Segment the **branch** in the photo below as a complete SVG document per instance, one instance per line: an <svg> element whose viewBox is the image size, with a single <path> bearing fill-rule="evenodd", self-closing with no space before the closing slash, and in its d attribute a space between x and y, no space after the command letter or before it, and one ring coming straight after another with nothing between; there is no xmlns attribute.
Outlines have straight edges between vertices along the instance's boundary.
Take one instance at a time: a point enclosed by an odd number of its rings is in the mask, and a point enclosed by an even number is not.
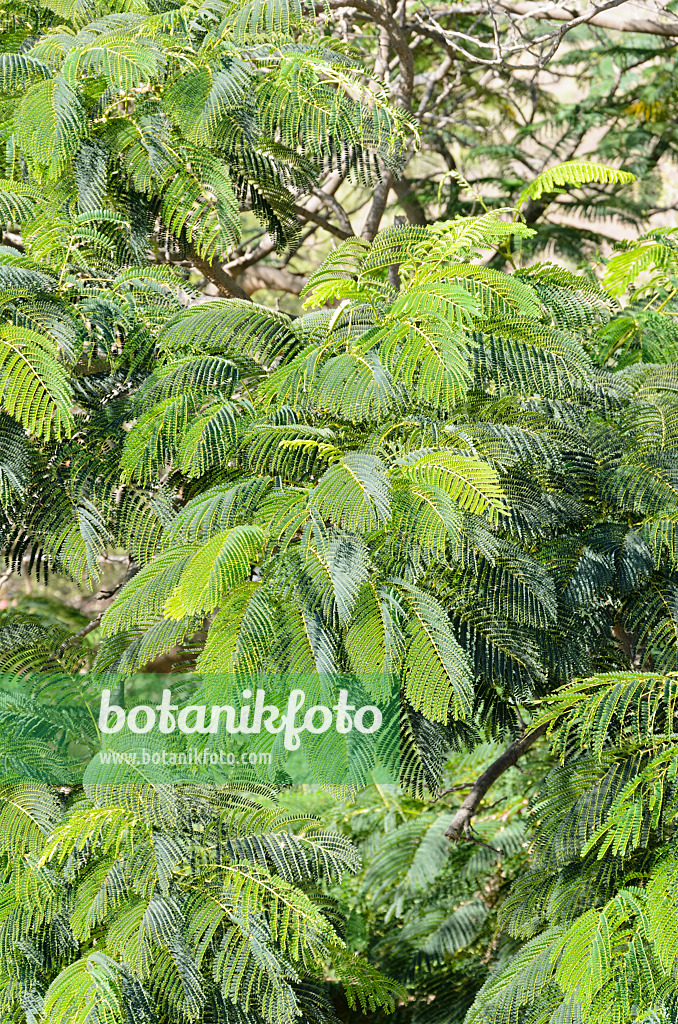
<svg viewBox="0 0 678 1024"><path fill-rule="evenodd" d="M386 208L389 192L393 182L394 176L390 170L386 170L381 181L377 185L375 189L373 201L362 232L362 237L371 242L379 231L380 223Z"/></svg>
<svg viewBox="0 0 678 1024"><path fill-rule="evenodd" d="M222 269L227 273L233 272L238 275L248 268L254 265L275 251L275 242L272 240L257 244L254 249L246 250L240 255L236 256L226 264L224 264Z"/></svg>
<svg viewBox="0 0 678 1024"><path fill-rule="evenodd" d="M185 251L193 266L209 281L216 286L221 294L230 298L236 298L251 301L248 293L240 286L236 280L227 273L217 259L207 260L201 257L183 235L182 241Z"/></svg>
<svg viewBox="0 0 678 1024"><path fill-rule="evenodd" d="M463 837L467 839L471 838L471 821L480 803L489 789L508 768L515 766L518 760L546 731L548 725L544 724L513 743L486 769L476 781L470 791L453 817L445 833L446 837L456 842Z"/></svg>
<svg viewBox="0 0 678 1024"><path fill-rule="evenodd" d="M678 36L678 21L672 24L656 22L649 19L629 19L622 21L602 13L595 13L586 20L588 24L618 31L642 33L671 37ZM499 4L505 11L539 19L568 21L577 20L575 15L562 8L557 7L546 11L537 9L532 15L531 10L531 4L512 0L500 0Z"/></svg>
<svg viewBox="0 0 678 1024"><path fill-rule="evenodd" d="M501 65L503 60L502 55L496 55L489 59L480 58L477 54L473 54L456 43L452 37L460 34L450 32L434 21L433 16L429 14L431 24L425 23L419 14L415 14L413 23L408 24L404 27L413 33L417 33L436 42L453 59L457 60L460 53L466 60L479 65L495 67ZM488 49L494 49L492 45L481 43ZM468 13L466 9L462 9L464 14ZM486 13L485 8L482 13Z"/></svg>
<svg viewBox="0 0 678 1024"><path fill-rule="evenodd" d="M395 91L397 98L402 106L409 110L414 80L414 59L406 36L398 22L382 7L371 0L328 0L329 9L349 8L368 15L371 20L386 30L399 60L400 79Z"/></svg>
<svg viewBox="0 0 678 1024"><path fill-rule="evenodd" d="M246 298L250 298L251 293L261 288L284 291L292 294L299 295L308 281L308 277L263 264L247 268L239 278L245 291Z"/></svg>
<svg viewBox="0 0 678 1024"><path fill-rule="evenodd" d="M621 20L602 11L584 12L583 16L559 6L546 7L519 0L496 0L497 7L507 13L511 13L537 20L548 20L569 22L584 17L587 23L591 25L622 32L631 32L655 35L672 38L678 36L678 19L672 23L660 22L649 19L638 19L630 18ZM456 18L461 14L470 16L487 14L487 7L483 5L469 5L444 10L436 9L431 10L431 16L435 19L446 16L452 16Z"/></svg>
<svg viewBox="0 0 678 1024"><path fill-rule="evenodd" d="M337 227L330 222L324 217L313 210L309 210L299 204L295 204L294 209L296 214L304 221L311 221L324 229L329 233L342 240L346 239L353 236L353 232L344 230L343 228ZM332 197L327 197L328 200Z"/></svg>
<svg viewBox="0 0 678 1024"><path fill-rule="evenodd" d="M525 224L530 225L536 223L550 204L550 201L535 200L531 199L525 204L522 214Z"/></svg>
<svg viewBox="0 0 678 1024"><path fill-rule="evenodd" d="M565 34L580 24L589 23L594 23L594 19L607 10L621 6L627 0L610 0L600 7L593 7L586 11L580 16L572 18L566 22L556 34L556 37L552 46L546 55L541 58L539 62L541 66L545 66L553 57L559 48Z"/></svg>
<svg viewBox="0 0 678 1024"><path fill-rule="evenodd" d="M81 629L66 639L59 648L58 655L61 656L67 648L94 631L100 624L107 608L101 611ZM110 590L102 593L102 599L110 599L137 574L139 570L139 566L131 562L128 567L123 579Z"/></svg>
<svg viewBox="0 0 678 1024"><path fill-rule="evenodd" d="M0 244L12 247L16 249L21 253L25 253L25 248L21 236L7 231L3 233L0 229Z"/></svg>
<svg viewBox="0 0 678 1024"><path fill-rule="evenodd" d="M400 74L393 92L396 103L410 112L414 80L414 57L407 37L401 26L384 7L370 0L327 0L330 9L349 8L367 15L375 23L385 30L397 57ZM395 177L389 169L383 169L383 179L376 186L373 202L361 235L369 241L373 240L379 230L380 223L386 208L389 192Z"/></svg>
<svg viewBox="0 0 678 1024"><path fill-rule="evenodd" d="M392 187L399 201L399 205L405 214L409 223L414 225L423 226L427 224L426 212L420 202L413 190L413 184L408 178L402 178L393 180Z"/></svg>
<svg viewBox="0 0 678 1024"><path fill-rule="evenodd" d="M87 625L68 638L61 646L58 652L60 656L67 648L75 643L79 639L83 638L96 629L101 623L105 610L101 610L95 618L89 621Z"/></svg>
<svg viewBox="0 0 678 1024"><path fill-rule="evenodd" d="M352 228L348 215L334 195L315 187L313 191L314 196L322 201L322 203L332 210L337 218L340 227L350 237L354 234ZM305 211L309 212L305 206Z"/></svg>

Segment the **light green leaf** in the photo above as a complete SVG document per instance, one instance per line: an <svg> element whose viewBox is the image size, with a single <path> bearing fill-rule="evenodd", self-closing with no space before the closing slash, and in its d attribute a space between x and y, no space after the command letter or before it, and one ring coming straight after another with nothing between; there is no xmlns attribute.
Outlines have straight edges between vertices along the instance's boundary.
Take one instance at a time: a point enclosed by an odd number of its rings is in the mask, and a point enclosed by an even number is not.
<svg viewBox="0 0 678 1024"><path fill-rule="evenodd" d="M169 617L177 619L200 612L209 613L218 607L232 589L240 584L259 555L265 539L264 531L260 527L249 525L239 525L217 534L197 550L184 569L175 590L166 602L165 612Z"/></svg>

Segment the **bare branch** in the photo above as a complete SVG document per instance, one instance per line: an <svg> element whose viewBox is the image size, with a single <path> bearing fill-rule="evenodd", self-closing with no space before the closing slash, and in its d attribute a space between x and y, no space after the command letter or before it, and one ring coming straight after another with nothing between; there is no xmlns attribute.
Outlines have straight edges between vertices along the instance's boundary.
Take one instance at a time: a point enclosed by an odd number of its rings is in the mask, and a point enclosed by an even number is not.
<svg viewBox="0 0 678 1024"><path fill-rule="evenodd" d="M678 18L671 22L659 22L651 19L637 18L620 19L605 13L607 6L586 13L586 22L591 25L623 32L629 32L654 35L672 38L678 36ZM573 21L581 16L560 5L549 5L535 4L521 0L496 0L497 7L508 13L512 13L525 18L532 18L536 20ZM436 19L447 16L458 17L459 13L466 15L487 14L486 6L478 4L440 10L431 10L431 16Z"/></svg>
<svg viewBox="0 0 678 1024"><path fill-rule="evenodd" d="M446 837L456 842L463 837L467 839L472 839L471 830L471 821L486 793L508 768L515 766L518 760L546 731L547 726L543 725L524 736L510 745L478 778L459 808L454 815L445 833Z"/></svg>
<svg viewBox="0 0 678 1024"><path fill-rule="evenodd" d="M325 229L330 234L342 240L350 237L354 234L352 230L347 231L334 225L324 217L312 210L310 210L296 203L294 209L298 216L305 221L310 221Z"/></svg>
<svg viewBox="0 0 678 1024"><path fill-rule="evenodd" d="M295 295L299 295L307 282L308 278L302 275L294 274L286 270L262 264L247 269L239 278L245 291L247 299L255 291L262 288L285 291Z"/></svg>
<svg viewBox="0 0 678 1024"><path fill-rule="evenodd" d="M394 179L391 171L386 171L382 179L377 185L375 189L373 201L362 232L362 237L369 241L373 240L379 230L380 223L386 208L389 192Z"/></svg>
<svg viewBox="0 0 678 1024"><path fill-rule="evenodd" d="M337 218L340 228L347 233L348 238L354 234L347 213L335 197L319 188L314 188L313 191L314 196L321 200L323 204L333 211Z"/></svg>
<svg viewBox="0 0 678 1024"><path fill-rule="evenodd" d="M257 263L275 251L275 243L272 239L258 244L255 248L249 250L238 256L236 256L222 267L228 273L233 271L237 276L249 267Z"/></svg>
<svg viewBox="0 0 678 1024"><path fill-rule="evenodd" d="M608 4L598 13L594 12L591 17L586 19L589 24L618 31L648 34L670 37L678 37L678 19L673 24L666 22L658 22L648 19L637 19L633 18L622 20L606 15L602 11L607 9ZM545 19L568 21L575 20L574 14L561 7L550 8L544 13L539 13L539 9L532 15L530 3L512 0L499 0L500 6L510 12L540 19Z"/></svg>
<svg viewBox="0 0 678 1024"><path fill-rule="evenodd" d="M579 25L592 22L605 11L620 6L628 0L608 0L608 2L599 7L593 7L578 17L575 17L570 20L556 33L556 37L552 46L547 53L540 58L539 64L543 67L550 61L557 51L565 34Z"/></svg>
<svg viewBox="0 0 678 1024"><path fill-rule="evenodd" d="M59 649L58 654L62 655L66 649L95 630L100 624L107 609L101 611L81 629L66 639ZM105 599L110 599L132 579L139 572L139 566L131 561L122 580L109 591L102 592L101 596Z"/></svg>
<svg viewBox="0 0 678 1024"><path fill-rule="evenodd" d="M399 67L400 75L394 90L394 96L401 105L409 110L414 80L414 59L406 36L398 22L382 7L372 0L328 0L330 9L350 8L368 15L371 20L387 31L393 48L399 59Z"/></svg>

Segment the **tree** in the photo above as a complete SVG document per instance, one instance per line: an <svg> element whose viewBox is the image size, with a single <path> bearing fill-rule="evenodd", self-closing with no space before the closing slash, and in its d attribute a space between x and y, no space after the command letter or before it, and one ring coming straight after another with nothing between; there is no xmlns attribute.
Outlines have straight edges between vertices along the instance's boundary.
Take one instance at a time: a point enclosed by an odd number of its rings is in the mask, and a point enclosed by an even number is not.
<svg viewBox="0 0 678 1024"><path fill-rule="evenodd" d="M153 363L156 339L169 311L177 311L192 295L184 273L149 259L151 246L180 250L230 288L218 265L240 235L239 202L246 202L264 221L280 246L290 242L297 229L293 192L315 180L321 166L338 167L369 180L376 157L395 168L410 121L376 92L357 102L349 96L358 79L354 60L304 21L300 6L236 8L222 19L218 8L118 11L59 6L53 13L31 8L17 32L15 14L7 13L8 47L1 57L9 130L0 206L9 245L2 252L4 289L2 354L4 407L28 432L46 440L74 437L60 452L72 478L84 452L74 421L65 364L73 367L78 401L102 444L97 503L112 501L107 432L123 426L114 416L121 403L101 407L102 396L122 398ZM38 474L41 505L24 507L56 541L62 566L76 560L83 580L97 578L99 514L81 486L65 486L63 472L46 449ZM23 433L9 425L7 439L17 462L6 481L7 495L25 493L32 456ZM136 523L130 501L148 524L159 514L131 492L114 506L124 514L116 538L125 547ZM31 526L6 539L19 565L33 530ZM41 566L41 549L32 548L31 565ZM108 370L108 385L91 373ZM48 503L52 507L50 522L43 517Z"/></svg>
<svg viewBox="0 0 678 1024"><path fill-rule="evenodd" d="M132 396L155 365L158 334L192 294L184 273L148 258L152 245L182 253L211 273L240 232L238 201L250 203L282 245L296 230L293 193L325 164L369 178L375 153L392 165L409 122L375 93L354 100L355 64L305 23L298 8L168 8L123 10L57 5L56 10L29 9L17 33L15 13L6 13L2 81L9 130L0 204L6 233L2 253L2 325L0 332L3 543L12 566L47 577L51 568L84 585L97 583L105 546L120 544L132 557L124 581L154 552L171 502L154 489L121 484L119 449ZM1 821L2 948L0 1012L5 1021L114 1021L334 1019L321 994L327 963L366 1007L391 1004L396 988L345 953L334 908L316 889L323 878L356 868L351 844L274 810L274 790L246 781L216 790L197 783L177 791L122 762L91 761L88 774L82 768L98 744L81 658L91 623L78 633L35 616L9 613L0 630L8 688L3 694L3 778ZM33 674L40 695L17 696L15 676ZM44 700L52 669L61 669L54 703Z"/></svg>
<svg viewBox="0 0 678 1024"><path fill-rule="evenodd" d="M79 136L89 138L79 158L79 182L92 181L88 213L101 201L108 167L108 203L114 193L119 214L133 219L137 247L150 229L157 259L193 267L222 294L243 296L263 287L297 295L331 241L357 233L373 239L391 206L416 225L475 211L476 199L462 188L456 174L461 170L492 206L513 205L526 176L533 177L558 160L592 159L617 162L646 180L642 192L613 195L597 189L553 194L528 205L524 216L537 227L533 250L553 249L574 262L600 245L611 217L635 228L662 206L660 165L674 154L672 77L664 71L678 37L670 15L639 22L625 15L623 4L564 21L562 8L494 3L486 10L471 3L425 13L406 3L396 18L378 3L362 2L316 10L315 28L298 4L256 5L222 23L218 45L209 27L220 14L202 6L198 17L184 24L179 13L116 14L105 43L108 62L104 68L101 44L86 34L101 12L80 6L17 15L8 9L3 78L29 119L23 140L48 164L52 159L51 136L34 128L53 124L45 68L60 77L72 75L92 93L63 106L64 125L57 164L75 155ZM356 83L368 68L373 74L374 116L364 122L345 95L328 88L330 82ZM423 160L412 135L396 131L400 142L392 149L393 126L404 127L413 115L421 127ZM281 126L291 82L302 100L294 117ZM252 212L240 242L235 203ZM576 81L578 90L571 102L561 102L558 94ZM158 211L171 233L153 231ZM249 107L244 121L239 97L247 92ZM105 90L116 89L116 103L106 106ZM383 179L376 190L360 187L376 177ZM155 139L152 157L146 151L148 133ZM177 73L184 60L190 62L191 74ZM59 57L50 40L61 33ZM190 189L194 202L176 200ZM295 149L292 141L302 141L303 160Z"/></svg>
<svg viewBox="0 0 678 1024"><path fill-rule="evenodd" d="M611 163L636 173L644 187L613 193L595 186L557 191L525 205L524 216L537 232L521 249L526 261L544 253L575 265L620 235L642 231L651 215L664 216L675 200L664 194L661 169L675 159L675 77L671 71L678 29L669 5L658 5L656 15L641 19L625 4L594 5L575 14L555 4L493 2L485 5L469 2L423 7L415 2L384 6L365 0L344 4L336 0L327 19L398 101L409 105L420 125L421 149L408 148L404 177L391 177L385 190L352 189L335 174L328 175L320 189L299 204L298 216L307 224L301 249L276 260L269 239L252 229L246 241L230 258L226 267L248 288L277 288L297 294L330 245L329 236L308 207L322 204L332 234L340 238L352 233L370 238L400 214L415 226L479 212L478 193L489 207L513 206L525 182L558 162L580 159ZM464 187L460 172L471 184L475 194ZM288 275L275 281L275 269ZM285 307L298 312L296 301Z"/></svg>
<svg viewBox="0 0 678 1024"><path fill-rule="evenodd" d="M338 889L351 910L348 935L356 948L407 986L408 999L399 1003L395 1015L403 1020L485 1021L536 1020L567 1012L597 1021L633 1021L651 1014L670 1017L675 1003L675 733L675 674L615 672L572 684L544 703L539 722L550 735L522 761L524 771L516 779L504 774L484 807L479 808L474 842L448 846L443 832L451 814L443 805L455 789L471 788L479 757L459 753L450 760L448 779L456 784L442 791L438 804L421 805L400 793L367 791L354 805L325 812L360 843L366 862L361 876Z"/></svg>
<svg viewBox="0 0 678 1024"><path fill-rule="evenodd" d="M145 1022L208 1021L212 1024L237 1021L336 1021L330 1005L323 996L324 973L330 963L335 979L344 981L351 1005L390 1007L399 988L351 956L339 934L335 906L318 891L320 882L357 869L356 854L350 842L335 832L322 831L316 818L282 813L274 804L274 790L260 785L209 786L189 779L179 786L168 772L152 778L140 762L92 760L84 774L72 755L71 741L97 749L97 738L85 704L83 680L69 693L62 677L55 706L4 691L1 697L4 775L0 798L0 866L2 873L0 1008L4 1022Z"/></svg>
<svg viewBox="0 0 678 1024"><path fill-rule="evenodd" d="M28 8L17 31L15 12L7 10L0 79L11 129L4 167L6 179L32 181L33 189L6 181L3 218L23 224L38 259L65 267L88 244L115 250L119 262L145 263L149 246L186 257L228 294L246 294L219 266L240 239L239 205L246 204L265 225L278 251L299 236L294 196L309 191L322 168L370 182L381 167L398 169L404 137L410 135L414 122L378 92L361 89L364 70L342 45L309 23L299 3L238 5L224 15L219 5L137 5L133 11L114 3L103 7L75 4ZM363 94L360 103L350 97L358 90ZM55 216L61 219L59 232L54 231Z"/></svg>
<svg viewBox="0 0 678 1024"><path fill-rule="evenodd" d="M256 6L123 11L67 9L33 12L2 64L10 129L1 199L8 244L1 249L2 531L10 568L96 585L104 552L116 547L128 562L106 612L77 631L20 611L2 615L0 668L34 687L22 697L11 683L3 691L2 920L3 1011L9 1021L118 1020L334 1021L326 986L335 978L369 1010L408 1004L399 985L344 947L351 928L322 887L358 866L351 845L313 821L278 816L276 791L249 777L206 789L201 774L188 772L180 788L129 758L91 757L98 745L89 668L128 679L162 659L187 671L189 690L211 673L350 675L374 695L395 678L402 691L401 782L417 799L438 795L451 749L489 738L507 748L486 766L449 822L426 811L409 823L407 851L425 861L427 837L477 840L483 800L508 767L538 745L563 708L565 773L547 776L555 833L573 819L556 786L606 777L608 752L581 763L566 739L571 729L586 759L591 741L571 713L572 679L620 669L664 673L675 669L676 375L673 344L675 245L670 231L619 248L601 285L592 270L529 262L537 206L591 184L609 197L633 178L628 172L573 158L507 190L514 205L497 207L456 174L483 213L378 230L398 160L414 137L406 50L390 96L359 91L364 70L291 7ZM234 292L222 269L239 225L238 198L261 216L275 242L294 237L299 196L316 187L322 170L368 172L376 183L364 238L345 237L306 282L310 312L295 318L239 298L192 304L186 274L157 260L190 262ZM557 958L575 960L588 927L645 929L629 956L647 953L657 993L670 969L652 925L613 879L563 917L535 895L537 941L509 913L519 896L507 895L504 918L526 948L482 990L472 1014L503 1013L502 993L539 945L549 1013L576 995ZM445 958L490 927L502 895L463 911L449 891L469 864L472 847L460 846L429 895L454 922L442 936L383 935L381 966L407 984L417 1011L428 1004L427 984L460 987ZM644 836L642 784L638 801L596 821L596 843L632 868ZM582 886L597 869L591 848L570 847L546 887L560 901L571 877ZM582 1007L605 1016L618 964L611 954L595 968ZM389 859L406 835L385 838L368 879L383 871L387 899L405 897ZM629 968L628 1005L659 1006L634 962ZM436 960L424 986L412 986L403 965L413 951ZM630 737L657 769L655 741L644 726ZM657 858L642 877L649 887L664 846L657 831ZM245 124L233 90L248 88ZM600 923L599 900L621 900ZM485 978L485 964L469 970L474 990ZM341 209L325 191L321 200L340 222ZM603 703L621 681L605 676ZM523 975L509 1005L522 1006ZM649 267L650 283L629 291ZM494 861L481 876L497 883ZM396 19L379 14L388 35ZM620 779L631 762L618 756Z"/></svg>
<svg viewBox="0 0 678 1024"><path fill-rule="evenodd" d="M551 771L532 809L532 869L516 882L501 911L502 921L512 935L528 941L493 974L480 992L467 1020L503 1020L514 1012L529 1020L560 1012L575 1012L595 1021L639 1019L648 1014L670 1017L675 1005L675 858L674 854L676 750L674 728L675 676L626 674L602 675L563 690L545 715L561 762Z"/></svg>
<svg viewBox="0 0 678 1024"><path fill-rule="evenodd" d="M451 754L442 787L435 801L417 799L391 786L368 787L347 803L294 791L284 797L285 806L298 813L311 808L356 843L362 856L362 869L332 888L347 915L346 938L350 947L404 986L408 998L398 1000L392 1020L400 1022L463 1020L477 993L495 967L498 949L506 956L505 940L497 939L497 917L515 880L528 870L525 830L526 802L538 792L538 784L548 766L548 758L532 759L517 779L505 774L475 819L473 841L453 844L444 835L455 802L473 783L475 775L501 751L501 743L491 742ZM346 1006L338 987L332 994L334 1004L344 1021L359 1022L360 1015Z"/></svg>
<svg viewBox="0 0 678 1024"><path fill-rule="evenodd" d="M583 331L590 349L613 322L609 298L590 280L544 264L509 276L471 261L474 251L530 229L489 214L433 229L392 228L368 243L346 241L308 283L314 305L329 299L339 307L293 320L248 304L210 302L181 314L164 336L169 360L151 375L135 397L138 424L126 437L121 462L123 477L143 486L160 477L181 490L183 507L166 531L163 549L120 594L104 617L98 668L134 670L208 623L199 671L349 671L369 677L400 674L413 717L409 770L416 785L433 784L438 768L416 739L422 715L444 734L480 710L496 730L523 728L518 704L617 659L614 630L633 637L627 655L670 666L676 648L660 648L673 626L665 608L674 570L652 526L672 512L671 443L664 416L663 448L651 410L670 402L671 367L621 376L596 366L579 339ZM248 407L233 362L247 358ZM565 167L560 176L601 173L599 169ZM229 365L228 387L213 390ZM398 288L388 282L397 265Z"/></svg>

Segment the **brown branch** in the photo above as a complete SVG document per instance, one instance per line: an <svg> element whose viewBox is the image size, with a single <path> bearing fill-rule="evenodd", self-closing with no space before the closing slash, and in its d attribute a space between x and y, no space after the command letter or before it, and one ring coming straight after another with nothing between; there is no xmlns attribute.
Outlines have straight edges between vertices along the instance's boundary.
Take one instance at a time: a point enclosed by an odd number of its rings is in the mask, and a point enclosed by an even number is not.
<svg viewBox="0 0 678 1024"><path fill-rule="evenodd" d="M21 236L17 234L11 233L5 230L4 234L0 230L0 244L12 247L16 249L21 253L25 253L25 248Z"/></svg>
<svg viewBox="0 0 678 1024"><path fill-rule="evenodd" d="M321 200L323 205L325 205L332 210L337 218L340 228L346 232L349 238L354 234L348 215L335 196L316 187L313 191L315 197Z"/></svg>
<svg viewBox="0 0 678 1024"><path fill-rule="evenodd" d="M299 204L295 204L294 209L296 214L304 221L310 221L325 229L330 234L342 240L346 239L353 236L353 231L347 231L340 227L334 225L324 217L313 210L309 210Z"/></svg>
<svg viewBox="0 0 678 1024"><path fill-rule="evenodd" d="M385 8L371 0L328 0L330 9L349 8L368 15L371 20L385 30L398 60L399 75L393 93L396 103L407 110L411 110L411 102L414 83L414 57L408 39L402 27ZM361 235L370 242L377 234L387 204L389 192L395 178L390 170L383 168L383 180L376 185L372 204Z"/></svg>
<svg viewBox="0 0 678 1024"><path fill-rule="evenodd" d="M425 23L421 16L415 14L413 23L406 24L404 28L414 34L429 38L435 42L454 60L458 60L460 54L466 59L476 64L494 67L501 65L503 61L502 55L496 55L489 59L484 59L470 52L456 43L453 37L461 34L450 32L433 20L433 15L429 14L430 23ZM482 43L483 48L490 50L494 49L491 45ZM466 9L461 9L456 14L463 13L468 13ZM482 13L487 13L484 8Z"/></svg>
<svg viewBox="0 0 678 1024"><path fill-rule="evenodd" d="M413 225L424 226L427 224L427 220L426 213L424 209L412 188L412 182L406 178L401 178L393 180L392 187L398 199L399 205L405 214L409 223Z"/></svg>
<svg viewBox="0 0 678 1024"><path fill-rule="evenodd" d="M58 652L59 656L69 647L95 630L100 624L107 609L101 611L81 629L66 639L60 647ZM102 598L109 599L112 597L130 581L139 572L139 566L132 562L130 563L122 580L109 591L102 592Z"/></svg>
<svg viewBox="0 0 678 1024"><path fill-rule="evenodd" d="M362 237L371 242L379 231L380 223L386 208L389 193L394 177L391 171L386 170L381 181L377 185L375 189L373 201L362 232Z"/></svg>
<svg viewBox="0 0 678 1024"><path fill-rule="evenodd" d="M96 629L101 623L105 610L103 610L84 627L71 636L63 643L59 649L59 654L62 654L67 647L72 645L79 639L83 638Z"/></svg>
<svg viewBox="0 0 678 1024"><path fill-rule="evenodd" d="M256 264L275 251L275 242L272 240L259 244L252 250L246 251L241 255L235 257L222 267L229 274L232 270L236 275L240 275L246 269Z"/></svg>
<svg viewBox="0 0 678 1024"><path fill-rule="evenodd" d="M601 12L586 18L587 23L596 26L618 31L658 35L668 37L678 36L678 20L673 24L653 21L649 19L628 19L621 21L613 17ZM544 19L549 20L571 21L578 20L575 15L562 8L556 8L546 11L537 9L533 15L531 11L531 4L512 0L500 0L499 6L509 12L532 17L536 20Z"/></svg>
<svg viewBox="0 0 678 1024"><path fill-rule="evenodd" d="M473 787L474 783L472 781L467 783L460 783L439 791L436 795L433 802L437 802L439 800L452 793L469 790Z"/></svg>
<svg viewBox="0 0 678 1024"><path fill-rule="evenodd" d="M396 100L409 110L414 82L414 60L412 52L409 46L407 37L398 23L383 7L371 0L328 0L330 9L349 8L367 15L373 22L386 29L395 52L399 60L400 77L397 86L394 91Z"/></svg>
<svg viewBox="0 0 678 1024"><path fill-rule="evenodd" d="M534 224L542 215L550 204L548 200L545 201L529 199L522 212L524 222L528 225Z"/></svg>
<svg viewBox="0 0 678 1024"><path fill-rule="evenodd" d="M253 291L260 289L268 289L284 291L295 295L299 295L309 279L302 275L292 273L286 270L261 264L248 268L239 278L248 299Z"/></svg>
<svg viewBox="0 0 678 1024"><path fill-rule="evenodd" d="M649 19L638 19L630 18L622 20L603 12L592 12L590 18L585 11L587 24L617 31L656 35L670 38L678 36L678 18L673 23L659 22ZM545 8L540 4L534 4L520 0L498 0L496 5L500 10L536 20L573 21L582 16L555 5L551 8ZM457 18L461 15L468 16L481 16L487 14L487 7L478 3L441 10L433 9L430 13L433 19L448 16ZM416 26L417 31L421 31L420 26Z"/></svg>
<svg viewBox="0 0 678 1024"><path fill-rule="evenodd" d="M217 259L207 260L200 256L192 245L183 236L182 243L188 257L193 266L209 281L216 286L222 296L250 301L250 296L236 280L227 273Z"/></svg>
<svg viewBox="0 0 678 1024"><path fill-rule="evenodd" d="M480 775L459 808L455 813L445 833L446 837L456 842L463 837L467 839L471 838L471 821L486 793L502 774L511 767L515 766L518 760L546 731L547 726L544 724L513 743Z"/></svg>

